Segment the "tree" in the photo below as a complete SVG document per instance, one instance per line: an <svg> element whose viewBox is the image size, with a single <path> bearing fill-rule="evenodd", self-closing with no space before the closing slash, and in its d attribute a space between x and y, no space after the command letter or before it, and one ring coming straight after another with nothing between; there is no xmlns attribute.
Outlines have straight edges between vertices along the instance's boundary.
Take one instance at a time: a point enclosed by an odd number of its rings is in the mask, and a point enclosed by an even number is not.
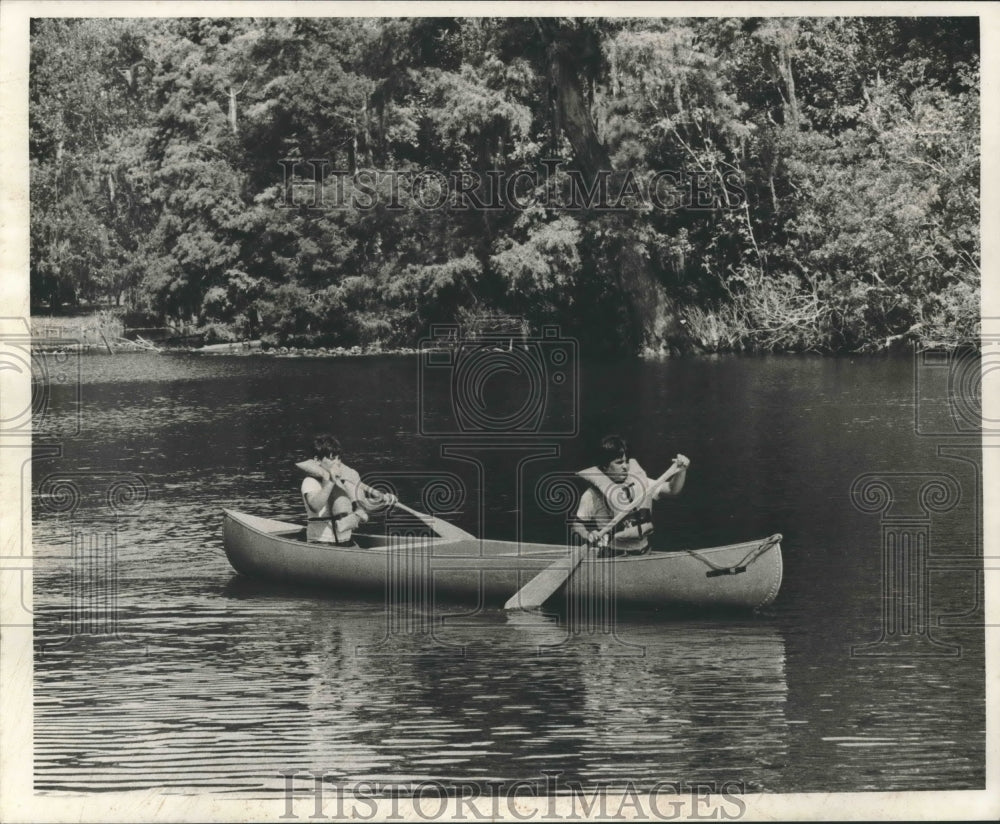
<svg viewBox="0 0 1000 824"><path fill-rule="evenodd" d="M556 321L602 352L707 348L869 350L908 340L955 342L975 333L978 314L978 24L959 18L529 18L41 20L33 22L31 99L32 297L38 304L109 298L225 336L260 335L303 342L411 343L433 323L457 321L475 312L520 313L536 325ZM490 187L524 170L539 173L539 183L522 186L517 209ZM435 187L444 187L438 208L425 206Z"/></svg>
<svg viewBox="0 0 1000 824"><path fill-rule="evenodd" d="M127 247L135 226L116 223L123 194L120 179L125 170L115 150L124 136L143 120L142 98L145 76L143 25L130 22L40 18L31 22L32 45L29 90L29 153L31 173L31 291L33 305L48 304L51 308L123 292L117 273L123 246Z"/></svg>

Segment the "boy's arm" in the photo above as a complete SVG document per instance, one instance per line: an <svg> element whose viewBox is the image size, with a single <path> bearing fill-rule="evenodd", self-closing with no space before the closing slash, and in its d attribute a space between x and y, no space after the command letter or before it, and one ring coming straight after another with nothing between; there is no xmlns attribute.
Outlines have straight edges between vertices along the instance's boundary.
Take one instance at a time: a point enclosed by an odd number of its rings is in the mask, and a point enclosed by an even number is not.
<svg viewBox="0 0 1000 824"><path fill-rule="evenodd" d="M397 499L395 495L383 492L362 482L359 473L343 464L341 474L343 483L352 502L364 507L375 507L388 506L396 503Z"/></svg>
<svg viewBox="0 0 1000 824"><path fill-rule="evenodd" d="M575 516L571 524L571 530L584 543L588 543L592 532L599 528L595 519L595 507L593 490L589 489L583 493Z"/></svg>
<svg viewBox="0 0 1000 824"><path fill-rule="evenodd" d="M687 467L690 465L690 460L682 454L678 454L674 461L681 467L679 472L668 481L660 486L659 490L654 494L653 499L656 500L665 497L670 497L678 495L682 490L685 484Z"/></svg>
<svg viewBox="0 0 1000 824"><path fill-rule="evenodd" d="M329 476L322 481L313 477L308 477L303 480L301 488L302 493L305 497L308 505L313 512L319 512L326 504L335 487L335 483Z"/></svg>

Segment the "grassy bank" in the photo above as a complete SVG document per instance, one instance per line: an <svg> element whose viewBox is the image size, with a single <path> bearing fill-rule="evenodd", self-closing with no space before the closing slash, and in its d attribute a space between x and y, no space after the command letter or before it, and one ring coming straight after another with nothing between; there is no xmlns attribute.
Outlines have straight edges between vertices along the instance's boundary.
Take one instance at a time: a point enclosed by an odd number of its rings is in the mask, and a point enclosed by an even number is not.
<svg viewBox="0 0 1000 824"><path fill-rule="evenodd" d="M92 351L112 353L116 351L153 351L155 347L140 337L136 339L126 338L126 327L120 310L101 309L90 313L67 316L52 316L36 315L29 319L34 346L41 349L58 349L71 348L82 351Z"/></svg>
<svg viewBox="0 0 1000 824"><path fill-rule="evenodd" d="M670 325L671 334L643 343L633 355L650 358L706 354L763 353L873 354L914 346L920 349L974 346L979 336L978 325L966 324L965 335L941 334L942 329L918 325L903 334L860 342L840 339L818 321L830 314L814 304L796 312L772 312L765 323L752 323L747 313L732 305L711 311L693 307L682 311L680 320ZM31 327L36 346L43 348L71 348L95 352L177 350L216 352L222 354L264 354L280 356L330 356L414 353L421 340L384 340L376 336L346 340L327 334L285 334L272 330L262 330L252 340L238 328L216 322L179 329L173 326L132 328L126 325L123 311L105 309L65 317L32 316ZM500 335L492 326L501 316L491 315L456 325L457 334L453 342L478 340L482 335ZM511 339L532 339L534 335L525 322L515 332L505 328L501 335ZM584 349L588 341L577 339Z"/></svg>

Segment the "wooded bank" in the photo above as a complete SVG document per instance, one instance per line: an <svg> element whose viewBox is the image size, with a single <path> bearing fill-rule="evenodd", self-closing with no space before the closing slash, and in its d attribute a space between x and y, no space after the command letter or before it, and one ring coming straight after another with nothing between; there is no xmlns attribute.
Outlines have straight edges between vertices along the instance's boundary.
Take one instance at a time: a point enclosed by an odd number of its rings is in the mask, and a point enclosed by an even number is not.
<svg viewBox="0 0 1000 824"><path fill-rule="evenodd" d="M130 326L176 325L199 330L207 342L252 339L288 346L412 346L435 324L469 324L490 313L523 317L532 329L553 322L597 352L762 350L877 351L895 343L956 344L979 336L979 35L977 18L577 19L558 18L248 19L33 20L30 77L31 283L33 305L46 311L107 298L127 308ZM513 178L513 198L492 209L486 184ZM441 179L461 181L425 206ZM640 187L654 178L659 202L649 203ZM573 189L598 193L588 203L573 202ZM601 201L602 179L617 199Z"/></svg>

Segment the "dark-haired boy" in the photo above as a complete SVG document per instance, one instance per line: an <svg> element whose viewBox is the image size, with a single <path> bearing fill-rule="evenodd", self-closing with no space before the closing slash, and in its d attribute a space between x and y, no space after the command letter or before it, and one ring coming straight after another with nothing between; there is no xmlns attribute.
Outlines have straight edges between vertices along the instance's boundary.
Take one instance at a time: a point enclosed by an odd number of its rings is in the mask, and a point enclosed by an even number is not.
<svg viewBox="0 0 1000 824"><path fill-rule="evenodd" d="M629 456L627 440L617 435L606 435L594 453L595 465L576 473L590 484L581 497L572 527L574 533L584 541L593 544L601 543L603 554L642 554L649 550L648 536L653 530L651 519L651 507L654 500L679 494L684 486L689 459L679 453L673 461L681 467L679 472L654 491L652 481L637 461ZM616 527L612 536L604 536L603 540L598 538L599 531L623 511L629 513Z"/></svg>

